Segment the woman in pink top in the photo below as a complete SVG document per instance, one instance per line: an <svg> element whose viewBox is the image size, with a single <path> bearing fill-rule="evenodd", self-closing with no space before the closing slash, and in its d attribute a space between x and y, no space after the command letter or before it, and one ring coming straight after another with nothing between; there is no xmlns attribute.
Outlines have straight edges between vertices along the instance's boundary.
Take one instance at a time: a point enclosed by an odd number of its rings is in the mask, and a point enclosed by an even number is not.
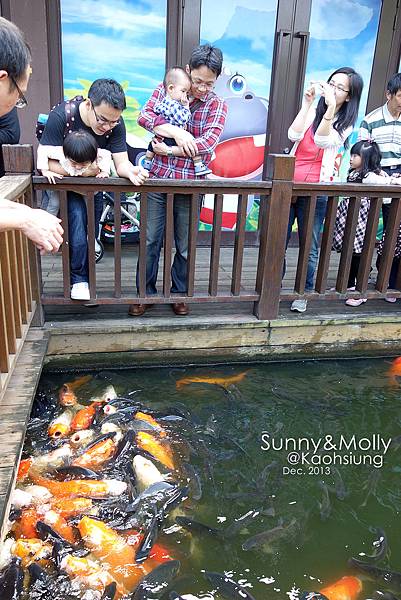
<svg viewBox="0 0 401 600"><path fill-rule="evenodd" d="M301 108L289 129L288 138L295 143L291 153L296 156L294 178L294 182L326 182L334 180L335 161L339 148L347 145L347 138L351 133L357 118L363 83L361 76L349 67L342 67L334 72L326 82L313 83L305 92ZM313 230L311 251L309 257L305 291L312 291L314 276L318 258L319 236L326 212L327 196L318 196L317 200ZM308 197L300 196L291 206L287 237L287 246L289 241L293 224L296 218L298 226L299 244L301 248L305 237L304 218ZM302 312L306 311L307 301L303 297L292 303L291 310ZM315 109L313 105L317 93L321 96Z"/></svg>

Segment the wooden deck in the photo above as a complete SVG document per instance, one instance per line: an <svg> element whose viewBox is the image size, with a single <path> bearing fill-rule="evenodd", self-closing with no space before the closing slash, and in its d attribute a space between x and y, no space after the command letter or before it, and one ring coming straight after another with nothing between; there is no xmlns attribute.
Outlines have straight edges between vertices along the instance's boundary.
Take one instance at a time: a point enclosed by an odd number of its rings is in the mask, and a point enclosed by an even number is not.
<svg viewBox="0 0 401 600"><path fill-rule="evenodd" d="M309 301L307 312L302 314L290 312L291 301L283 300L280 304L279 319L309 319L315 317L330 318L331 315L348 317L358 315L395 314L400 311L400 300L393 305L380 299L371 300L357 308L347 307L343 299L330 301L321 298ZM123 305L84 306L78 302L72 306L45 306L46 320L68 321L74 313L75 320L90 321L101 319L122 319L127 315L127 307ZM211 303L195 304L191 306L191 321L206 317L224 320L229 314L244 319L255 320L252 311L252 302ZM42 257L43 294L63 294L61 254ZM136 296L135 277L138 250L138 245L124 245L122 255L122 294ZM97 292L100 297L113 289L114 274L113 246L106 246L104 257L96 266ZM254 292L258 247L245 248L241 292ZM210 247L199 247L197 251L195 286L198 292L207 293ZM233 248L222 248L219 267L219 291L226 292L230 291ZM298 247L289 247L287 254L287 268L282 289L283 294L293 292L298 252ZM173 315L169 305L160 305L149 310L138 322L156 322L167 317L178 318ZM328 287L334 287L339 259L339 255L333 252L331 256ZM161 254L158 287L162 287L161 277L163 272L163 257ZM369 287L373 290L377 271L373 268Z"/></svg>

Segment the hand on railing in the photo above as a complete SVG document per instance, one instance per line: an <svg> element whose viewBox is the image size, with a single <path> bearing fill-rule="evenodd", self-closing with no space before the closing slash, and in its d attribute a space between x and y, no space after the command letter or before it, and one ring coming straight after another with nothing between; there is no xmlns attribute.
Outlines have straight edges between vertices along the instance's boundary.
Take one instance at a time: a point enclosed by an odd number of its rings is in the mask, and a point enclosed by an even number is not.
<svg viewBox="0 0 401 600"><path fill-rule="evenodd" d="M43 176L46 177L50 184L56 184L56 179L62 179L64 175L60 174L59 174L50 170L43 170L42 173Z"/></svg>

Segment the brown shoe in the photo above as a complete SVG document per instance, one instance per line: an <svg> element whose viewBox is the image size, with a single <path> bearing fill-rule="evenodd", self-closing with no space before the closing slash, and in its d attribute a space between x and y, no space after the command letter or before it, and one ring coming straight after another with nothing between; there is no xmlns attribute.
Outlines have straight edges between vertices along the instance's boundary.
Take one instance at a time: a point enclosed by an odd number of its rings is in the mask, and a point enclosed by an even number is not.
<svg viewBox="0 0 401 600"><path fill-rule="evenodd" d="M134 317L142 316L145 312L147 310L154 306L153 304L131 304L128 311L128 315Z"/></svg>
<svg viewBox="0 0 401 600"><path fill-rule="evenodd" d="M172 309L175 314L179 316L185 316L189 314L189 308L188 304L184 303L173 303L172 305Z"/></svg>

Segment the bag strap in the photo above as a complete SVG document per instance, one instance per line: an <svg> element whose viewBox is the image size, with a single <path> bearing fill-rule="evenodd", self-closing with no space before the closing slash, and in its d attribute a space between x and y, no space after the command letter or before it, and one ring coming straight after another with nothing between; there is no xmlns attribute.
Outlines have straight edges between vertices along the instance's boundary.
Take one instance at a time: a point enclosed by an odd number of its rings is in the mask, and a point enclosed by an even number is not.
<svg viewBox="0 0 401 600"><path fill-rule="evenodd" d="M66 123L64 131L64 138L70 133L72 132L72 121L74 121L76 115L79 108L79 104L85 99L82 95L77 95L71 99L66 101L65 105L65 109Z"/></svg>

